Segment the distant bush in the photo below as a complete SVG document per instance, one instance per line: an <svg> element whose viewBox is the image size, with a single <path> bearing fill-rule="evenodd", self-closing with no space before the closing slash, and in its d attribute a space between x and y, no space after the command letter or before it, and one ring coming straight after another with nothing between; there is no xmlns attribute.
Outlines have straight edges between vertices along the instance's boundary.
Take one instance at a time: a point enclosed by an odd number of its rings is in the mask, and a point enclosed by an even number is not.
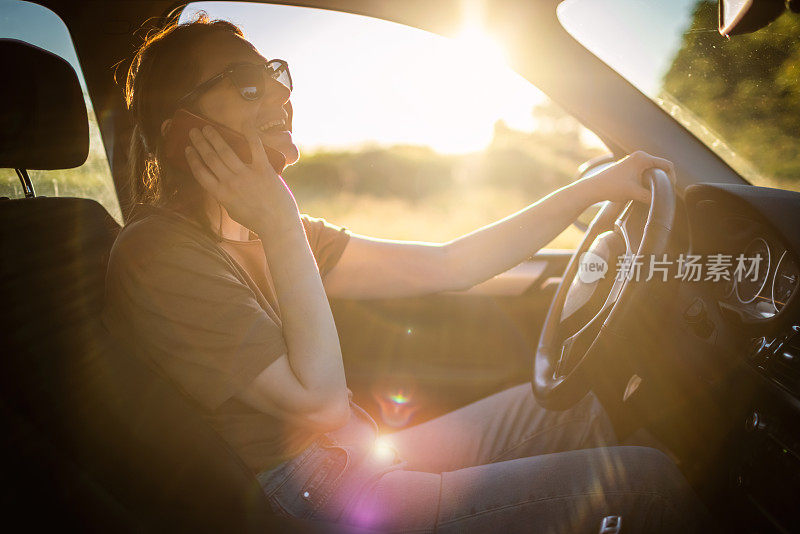
<svg viewBox="0 0 800 534"><path fill-rule="evenodd" d="M576 179L577 165L603 152L597 148L587 148L580 140L581 125L552 104L545 104L534 109L534 115L542 130L532 133L524 133L508 128L501 121L496 125L494 140L485 151L461 155L442 155L427 147L402 145L382 148L367 148L357 151L329 151L304 154L298 163L285 171L284 178L297 197L312 199L333 195L341 192L417 202L455 188L482 185L517 190L538 198Z"/></svg>
<svg viewBox="0 0 800 534"><path fill-rule="evenodd" d="M291 189L297 193L312 197L328 195L342 191L373 195L380 197L399 197L407 200L416 201L446 189L452 186L453 157L439 154L426 147L406 146L395 146L387 148L375 148L356 151L318 152L303 156L298 164L288 169L284 174L284 178Z"/></svg>

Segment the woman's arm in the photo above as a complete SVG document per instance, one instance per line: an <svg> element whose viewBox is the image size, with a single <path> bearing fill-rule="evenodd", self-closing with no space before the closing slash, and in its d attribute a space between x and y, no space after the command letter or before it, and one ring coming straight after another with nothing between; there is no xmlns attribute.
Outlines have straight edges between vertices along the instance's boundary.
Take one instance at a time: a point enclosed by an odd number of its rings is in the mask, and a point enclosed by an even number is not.
<svg viewBox="0 0 800 534"><path fill-rule="evenodd" d="M393 298L415 296L469 288L518 264L547 244L591 204L604 200L649 200L649 192L639 181L644 169L658 167L673 175L671 162L638 151L596 175L578 181L503 219L446 243L376 239L353 234L339 261L326 276L325 287L329 297L353 298Z"/></svg>
<svg viewBox="0 0 800 534"><path fill-rule="evenodd" d="M674 178L674 171L671 162L642 152L635 152L599 173L577 181L550 194L533 204L501 220L467 234L445 244L447 259L451 276L459 289L467 289L513 267L534 254L554 238L570 224L590 205L604 200L649 202L650 196L649 190L642 184L642 174L649 168L660 168Z"/></svg>
<svg viewBox="0 0 800 534"><path fill-rule="evenodd" d="M263 411L272 405L316 424L329 424L334 428L344 423L349 413L349 402L339 341L334 321L316 264L299 217L295 224L277 232L272 228L253 228L261 237L280 307L283 330L288 352L262 372L250 386L242 392L240 399Z"/></svg>
<svg viewBox="0 0 800 534"><path fill-rule="evenodd" d="M466 290L500 273L507 271L535 253L552 240L593 203L591 193L584 184L575 183L555 191L533 204L507 217L444 244L452 286L457 290Z"/></svg>
<svg viewBox="0 0 800 534"><path fill-rule="evenodd" d="M349 402L338 336L316 263L309 245L295 200L285 183L270 166L254 126L245 132L251 147L253 164L245 165L212 127L205 127L202 133L196 130L189 133L194 147L187 149L187 159L196 179L217 200L222 204L234 220L256 232L261 238L280 307L284 335L288 352L270 365L237 397L259 410L274 414L276 406L302 420L325 426L335 427L343 423L349 415Z"/></svg>
<svg viewBox="0 0 800 534"><path fill-rule="evenodd" d="M325 282L326 291L329 297L355 299L407 297L467 289L518 264L550 241L578 216L590 203L590 191L582 184L577 183L561 189L520 211L496 222L446 243L430 243L379 239L353 234L340 259L327 275Z"/></svg>

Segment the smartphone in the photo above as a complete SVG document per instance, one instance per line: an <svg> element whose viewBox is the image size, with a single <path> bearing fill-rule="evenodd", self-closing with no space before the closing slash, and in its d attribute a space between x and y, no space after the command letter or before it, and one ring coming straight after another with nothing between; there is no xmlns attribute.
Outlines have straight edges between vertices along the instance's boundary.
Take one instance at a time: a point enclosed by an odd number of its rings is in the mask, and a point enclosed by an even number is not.
<svg viewBox="0 0 800 534"><path fill-rule="evenodd" d="M185 154L185 148L190 145L189 132L192 128L202 129L206 124L214 127L242 161L248 164L252 162L252 156L250 146L244 135L218 123L214 122L181 108L175 112L165 139L165 158L173 165L184 172L191 173ZM269 161L276 173L280 174L284 171L286 164L286 158L282 153L268 146L264 146Z"/></svg>

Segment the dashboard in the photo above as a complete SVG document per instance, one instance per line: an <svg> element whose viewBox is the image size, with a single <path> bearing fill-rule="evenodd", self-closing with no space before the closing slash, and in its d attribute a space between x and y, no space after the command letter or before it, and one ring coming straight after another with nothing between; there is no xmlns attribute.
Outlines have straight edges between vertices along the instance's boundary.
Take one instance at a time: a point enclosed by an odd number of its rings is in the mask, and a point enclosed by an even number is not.
<svg viewBox="0 0 800 534"><path fill-rule="evenodd" d="M707 275L705 279L720 307L730 314L735 314L742 322L750 324L769 324L785 318L784 309L793 309L800 284L800 255L798 249L800 238L800 217L793 226L794 212L800 210L800 193L749 186L700 185L691 187L687 195L687 207L690 217L692 252L705 258L707 268L716 263L718 271L725 271L710 281ZM797 202L788 213L779 208L785 201L771 208L769 198L783 193ZM762 191L767 198L758 197Z"/></svg>
<svg viewBox="0 0 800 534"><path fill-rule="evenodd" d="M722 257L730 260L730 271L728 279L719 284L720 304L730 310L740 313L741 317L753 320L770 319L781 311L797 292L800 279L800 270L796 256L784 246L781 239L769 228L752 220L738 216L723 217L720 224L724 229L719 247L729 252Z"/></svg>
<svg viewBox="0 0 800 534"><path fill-rule="evenodd" d="M722 410L733 422L724 457L729 480L731 502L742 503L738 508L743 516L749 513L754 519L743 532L800 532L800 512L796 506L800 494L800 193L745 185L699 184L687 188L685 196L690 252L711 261L727 261L730 276L692 286L683 284L684 321L695 345L704 348L692 354L699 360L713 360L716 368L725 368L726 395L722 396Z"/></svg>

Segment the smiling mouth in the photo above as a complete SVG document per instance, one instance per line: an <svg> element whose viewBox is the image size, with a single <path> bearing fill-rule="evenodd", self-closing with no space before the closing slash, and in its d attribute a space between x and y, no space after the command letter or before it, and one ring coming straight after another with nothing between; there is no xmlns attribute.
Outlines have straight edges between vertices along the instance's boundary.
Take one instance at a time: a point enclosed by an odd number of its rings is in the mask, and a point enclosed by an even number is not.
<svg viewBox="0 0 800 534"><path fill-rule="evenodd" d="M262 125L258 128L260 132L269 133L275 133L277 132L286 131L286 121L283 119L277 119L268 122Z"/></svg>

